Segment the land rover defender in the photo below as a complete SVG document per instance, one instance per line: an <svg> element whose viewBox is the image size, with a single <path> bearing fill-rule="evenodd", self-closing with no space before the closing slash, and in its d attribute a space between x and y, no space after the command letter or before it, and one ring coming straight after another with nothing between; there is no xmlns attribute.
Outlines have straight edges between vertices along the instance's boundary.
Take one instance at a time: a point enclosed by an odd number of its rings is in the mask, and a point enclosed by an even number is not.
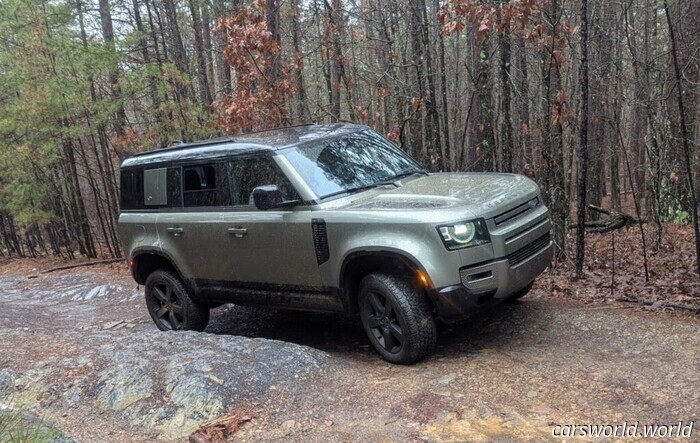
<svg viewBox="0 0 700 443"><path fill-rule="evenodd" d="M399 148L366 126L347 124L297 126L208 141L180 144L131 156L121 165L121 211L118 229L134 280L145 287L146 305L156 326L162 330L205 330L212 307L223 303L358 314L371 344L388 362L410 364L428 355L436 342L436 320L454 322L505 300L523 297L550 262L553 249L549 214L537 185L525 176L499 173L429 173Z"/></svg>

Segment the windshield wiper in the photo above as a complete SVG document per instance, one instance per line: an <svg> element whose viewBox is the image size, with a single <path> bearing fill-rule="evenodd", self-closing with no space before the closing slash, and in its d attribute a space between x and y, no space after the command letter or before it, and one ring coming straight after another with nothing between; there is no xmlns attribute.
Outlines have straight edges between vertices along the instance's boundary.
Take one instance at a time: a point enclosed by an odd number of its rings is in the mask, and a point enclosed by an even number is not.
<svg viewBox="0 0 700 443"><path fill-rule="evenodd" d="M408 171L395 175L392 179L393 181L397 181L399 179L413 175L418 174L424 175L426 176L430 174L426 171L422 170L411 170L413 171Z"/></svg>
<svg viewBox="0 0 700 443"><path fill-rule="evenodd" d="M428 172L420 170L415 170L398 174L394 176L390 179L377 182L370 184L363 185L342 190L338 191L325 195L321 198L323 199L334 196L344 194L348 194L364 190L381 186L393 185L397 187L396 182L402 178L412 175L417 174L428 175Z"/></svg>
<svg viewBox="0 0 700 443"><path fill-rule="evenodd" d="M324 195L322 199L342 194L348 194L364 190L381 186L394 185L396 180L394 177L390 180L380 181L375 183L369 184L364 185L350 188L339 191Z"/></svg>

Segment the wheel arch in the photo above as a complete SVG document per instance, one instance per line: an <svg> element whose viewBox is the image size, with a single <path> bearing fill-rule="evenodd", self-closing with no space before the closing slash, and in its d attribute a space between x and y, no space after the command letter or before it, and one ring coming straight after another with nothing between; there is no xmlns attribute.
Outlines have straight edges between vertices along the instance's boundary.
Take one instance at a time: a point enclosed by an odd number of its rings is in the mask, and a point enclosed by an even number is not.
<svg viewBox="0 0 700 443"><path fill-rule="evenodd" d="M194 290L190 281L184 278L182 273L172 258L166 253L160 250L154 249L140 249L133 252L129 261L129 265L133 278L138 284L145 285L148 276L153 272L159 269L165 269L169 270L175 274L185 286L188 291Z"/></svg>
<svg viewBox="0 0 700 443"><path fill-rule="evenodd" d="M351 313L357 312L357 302L360 282L368 274L379 272L407 277L420 287L425 288L426 284L420 280L420 275L427 279L427 273L415 258L403 252L383 249L384 250L365 250L355 251L347 254L342 263L339 276L339 288L343 293L347 311ZM431 297L426 297L429 301Z"/></svg>

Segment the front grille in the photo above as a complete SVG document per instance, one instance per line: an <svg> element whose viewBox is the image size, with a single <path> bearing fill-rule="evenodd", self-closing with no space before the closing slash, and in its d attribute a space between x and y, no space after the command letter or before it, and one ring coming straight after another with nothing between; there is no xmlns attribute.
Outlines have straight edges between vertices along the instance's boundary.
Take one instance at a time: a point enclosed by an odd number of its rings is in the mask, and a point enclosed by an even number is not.
<svg viewBox="0 0 700 443"><path fill-rule="evenodd" d="M516 251L510 254L506 257L511 267L516 266L534 255L549 245L551 237L549 232L531 243Z"/></svg>
<svg viewBox="0 0 700 443"><path fill-rule="evenodd" d="M497 226L507 222L524 215L530 211L538 207L540 203L540 199L536 197L512 209L494 217L494 221Z"/></svg>

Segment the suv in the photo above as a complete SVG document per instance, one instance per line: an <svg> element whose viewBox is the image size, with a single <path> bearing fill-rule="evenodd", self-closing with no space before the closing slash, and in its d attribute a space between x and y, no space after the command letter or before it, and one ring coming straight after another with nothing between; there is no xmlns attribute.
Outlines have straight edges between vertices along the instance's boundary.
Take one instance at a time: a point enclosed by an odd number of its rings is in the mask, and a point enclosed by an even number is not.
<svg viewBox="0 0 700 443"><path fill-rule="evenodd" d="M408 365L426 356L436 344L436 318L451 323L499 302L524 296L551 261L553 247L549 215L536 184L522 175L489 173L429 173L405 153L368 127L348 124L294 126L218 140L177 145L132 156L121 165L121 209L119 231L134 280L145 287L146 304L153 320L160 330L205 330L211 308L223 303L358 314L370 341L385 360Z"/></svg>

